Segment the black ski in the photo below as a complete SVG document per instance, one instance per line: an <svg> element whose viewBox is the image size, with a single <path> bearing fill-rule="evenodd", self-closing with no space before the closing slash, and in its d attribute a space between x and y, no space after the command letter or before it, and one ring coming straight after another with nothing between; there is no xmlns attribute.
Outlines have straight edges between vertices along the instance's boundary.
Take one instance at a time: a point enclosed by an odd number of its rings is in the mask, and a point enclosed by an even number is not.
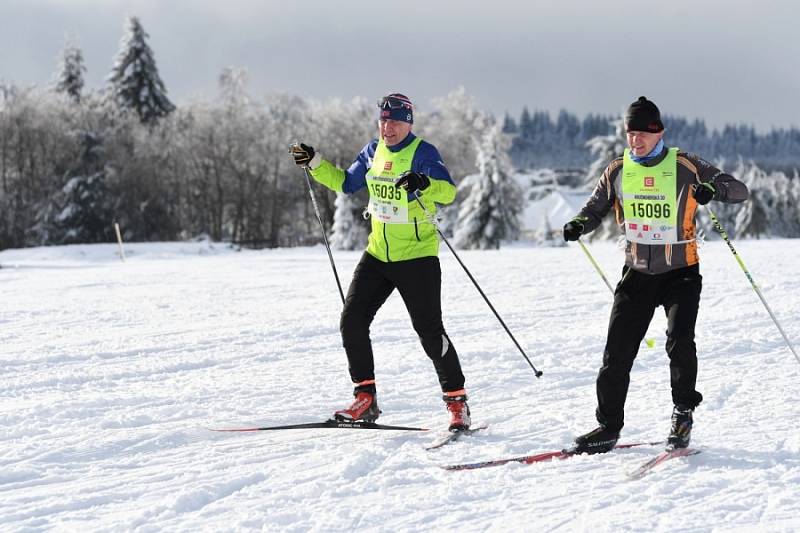
<svg viewBox="0 0 800 533"><path fill-rule="evenodd" d="M645 476L657 466L671 459L699 454L701 451L697 449L689 448L678 448L672 449L668 448L642 464L632 472L628 473L628 477L631 479L640 479Z"/></svg>
<svg viewBox="0 0 800 533"><path fill-rule="evenodd" d="M341 421L330 419L323 422L315 422L275 426L253 427L225 428L208 428L209 430L217 432L249 432L279 430L306 429L318 429L322 428L335 429L359 429L382 430L411 431L429 431L426 428L399 426L380 424L371 422L355 421Z"/></svg>
<svg viewBox="0 0 800 533"><path fill-rule="evenodd" d="M436 449L456 441L463 435L471 435L478 431L486 429L489 426L481 425L480 426L474 427L468 429L451 431L446 434L444 434L438 438L429 445L424 448L427 450Z"/></svg>

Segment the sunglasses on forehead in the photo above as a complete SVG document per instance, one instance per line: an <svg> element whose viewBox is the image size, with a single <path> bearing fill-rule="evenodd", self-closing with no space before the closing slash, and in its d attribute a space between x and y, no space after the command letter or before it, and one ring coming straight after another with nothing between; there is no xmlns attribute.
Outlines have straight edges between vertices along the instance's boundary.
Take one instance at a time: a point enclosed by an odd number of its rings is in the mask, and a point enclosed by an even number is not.
<svg viewBox="0 0 800 533"><path fill-rule="evenodd" d="M377 104L379 108L384 109L414 109L411 103L405 100L400 99L396 97L387 96L380 99Z"/></svg>

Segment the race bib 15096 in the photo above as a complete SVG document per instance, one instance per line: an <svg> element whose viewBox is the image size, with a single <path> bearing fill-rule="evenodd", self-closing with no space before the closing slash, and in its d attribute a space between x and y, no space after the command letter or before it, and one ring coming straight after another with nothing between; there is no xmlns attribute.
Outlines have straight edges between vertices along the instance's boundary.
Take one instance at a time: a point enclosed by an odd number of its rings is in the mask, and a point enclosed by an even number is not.
<svg viewBox="0 0 800 533"><path fill-rule="evenodd" d="M631 242L646 244L672 244L680 242L680 238L677 218L676 161L677 149L671 149L664 161L653 167L645 167L630 160L627 149L623 167L622 192L626 239Z"/></svg>

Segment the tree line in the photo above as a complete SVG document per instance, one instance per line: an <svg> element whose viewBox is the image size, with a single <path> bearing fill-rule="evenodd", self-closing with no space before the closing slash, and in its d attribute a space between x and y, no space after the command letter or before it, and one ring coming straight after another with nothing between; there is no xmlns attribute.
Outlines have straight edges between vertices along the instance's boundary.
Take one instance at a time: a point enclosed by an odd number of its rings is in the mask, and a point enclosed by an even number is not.
<svg viewBox="0 0 800 533"><path fill-rule="evenodd" d="M316 147L326 159L345 169L366 142L377 135L377 104L358 97L350 101L309 99L287 94L272 94L256 99L249 93L245 69L227 68L219 75L219 92L213 100L188 103L177 108L169 99L139 19L130 17L105 87L86 92L83 80L85 70L81 50L69 43L65 46L54 83L47 87L22 87L8 83L0 85L0 249L46 244L107 242L114 239L113 222L118 222L127 241L188 239L200 236L259 247L293 246L318 242L319 236L304 177L287 153L291 141L301 140ZM461 88L436 101L432 113L418 112L416 134L434 138L456 180L474 171L476 158L476 141L489 119ZM334 219L335 194L319 189L316 196L328 228Z"/></svg>
<svg viewBox="0 0 800 533"><path fill-rule="evenodd" d="M512 136L511 156L514 164L519 169L546 168L586 168L594 160L586 145L595 137L613 134L616 115L588 114L582 119L563 109L553 119L548 111L536 111L531 113L526 106L517 120L506 114L503 123L503 131ZM765 170L790 172L800 166L800 128L774 129L760 134L752 125L729 124L720 129L709 129L703 119L689 120L679 116L664 115L663 120L666 129L665 140L670 146L677 146L703 155L707 158L718 161L735 162L741 159L752 161Z"/></svg>
<svg viewBox="0 0 800 533"><path fill-rule="evenodd" d="M0 84L0 249L48 244L108 242L114 240L113 222L119 223L126 241L177 240L202 237L256 247L296 246L320 242L319 230L303 175L288 155L289 143L298 139L314 146L326 159L345 169L365 143L376 136L376 104L363 98L316 100L288 94L271 94L256 98L248 90L246 69L228 68L220 72L217 96L176 106L170 101L139 19L130 17L104 88L86 91L82 51L70 42L64 47L53 84L44 88ZM545 112L524 113L518 123L506 116L503 122L482 111L462 87L434 101L431 111L416 111L414 132L436 144L460 189L456 205L441 211L441 227L461 248L493 248L518 236L525 194L512 178L515 168L589 166L585 186L592 185L603 165L622 149L618 119L592 114L582 120L563 110L554 123ZM744 234L798 236L799 181L796 171L762 170L755 162L731 157L727 166L738 164L755 188L754 203L736 226ZM367 199L363 192L352 198L338 197L318 186L315 193L333 246L348 249L362 247L366 221L360 216ZM703 124L671 119L667 126L690 141L685 145L709 158L720 154L714 150L703 152L702 139L742 139L730 152L753 150L762 141L790 152L798 132L772 132L768 142L753 132L709 133Z"/></svg>

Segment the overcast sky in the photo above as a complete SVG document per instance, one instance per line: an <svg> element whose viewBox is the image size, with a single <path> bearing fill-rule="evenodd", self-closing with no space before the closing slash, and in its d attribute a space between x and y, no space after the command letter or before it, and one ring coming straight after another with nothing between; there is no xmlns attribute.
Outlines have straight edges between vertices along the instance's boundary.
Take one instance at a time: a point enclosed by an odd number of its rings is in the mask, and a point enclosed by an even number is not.
<svg viewBox="0 0 800 533"><path fill-rule="evenodd" d="M495 0L475 2L460 0L414 0L387 2L356 0L0 0L0 80L22 84L45 84L52 78L66 35L71 35L85 54L88 87L101 87L118 49L126 15L140 16L170 96L176 103L215 95L218 75L225 66L245 67L250 73L252 95L282 91L317 98L366 96L371 99L392 91L406 92L423 111L431 107L431 100L463 85L481 107L498 115L508 112L517 117L524 106L556 112L563 107L582 116L587 112L618 113L641 94L653 99L664 113L703 118L714 128L730 122L752 124L759 128L800 126L800 39L797 35L800 5L796 0L667 0L653 1Z"/></svg>

